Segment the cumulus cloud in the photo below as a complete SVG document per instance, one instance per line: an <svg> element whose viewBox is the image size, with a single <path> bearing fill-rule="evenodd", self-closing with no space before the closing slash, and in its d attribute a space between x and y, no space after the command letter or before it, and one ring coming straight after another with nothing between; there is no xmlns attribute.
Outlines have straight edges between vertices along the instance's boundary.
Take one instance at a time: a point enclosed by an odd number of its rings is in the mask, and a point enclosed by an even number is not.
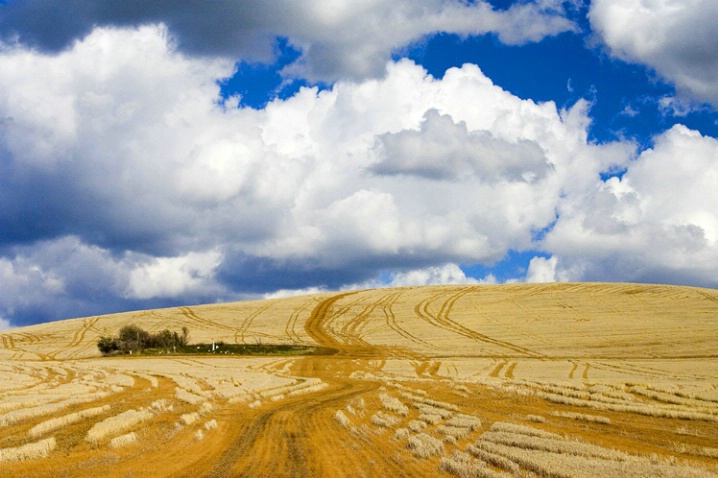
<svg viewBox="0 0 718 478"><path fill-rule="evenodd" d="M168 190L184 184L176 172L180 164L190 168L195 157L203 153L203 146L191 122L207 122L219 116L215 102L219 90L214 79L231 74L232 65L218 61L188 60L171 52L163 28L146 27L136 30L97 30L70 50L59 55L41 55L23 48L4 49L0 54L3 72L0 76L0 116L12 119L0 131L0 210L0 244L53 238L62 235L77 235L87 242L107 247L125 247L129 249L157 250L168 228L187 228L198 219L198 210L179 208ZM223 181L237 181L216 172L216 189L224 192Z"/></svg>
<svg viewBox="0 0 718 478"><path fill-rule="evenodd" d="M543 245L560 259L556 271L574 280L615 280L616 276L626 281L685 283L714 287L718 286L714 272L718 264L718 192L715 186L718 176L718 141L678 124L655 139L655 146L641 154L621 178L613 177L583 196L564 203L555 226L547 235Z"/></svg>
<svg viewBox="0 0 718 478"><path fill-rule="evenodd" d="M575 29L558 0L519 2L500 12L483 1L265 2L108 2L28 0L0 5L0 284L0 327L112 311L350 288L475 282L457 264L497 264L511 251L540 250L528 267L526 281L585 280L632 280L718 286L713 273L718 265L718 218L717 213L718 141L679 125L654 138L654 147L637 155L631 142L598 144L588 140L591 104L582 100L564 108L519 98L495 85L476 65L450 69L438 80L410 61L390 61L391 55L437 30L468 36L494 32L503 43L518 44ZM714 31L706 27L716 7L695 0L697 15L674 2L654 0L646 12L635 2L593 1L590 12L593 27L617 57L647 64L678 86L679 97L663 99L660 106L680 116L691 99L716 102ZM303 88L288 99L271 101L263 109L239 108L239 98L221 99L218 83L234 74L236 61L272 61L277 34L302 53L283 74L336 82L325 89ZM601 173L626 171L603 182Z"/></svg>
<svg viewBox="0 0 718 478"><path fill-rule="evenodd" d="M96 313L99 307L122 309L259 296L279 290L336 289L377 279L384 272L422 270L444 264L494 264L510 251L534 248L536 235L554 223L558 209L596 185L601 172L628 165L635 147L629 143L593 144L587 140L588 103L581 101L562 111L553 104L521 99L493 84L476 65L451 68L438 80L410 61L388 62L381 80L339 81L330 89L304 88L289 99L272 101L263 109L237 108L236 100L220 101L217 80L233 74L233 63L221 59L189 56L175 49L165 26L149 25L138 28L98 28L59 54L46 54L17 44L0 50L0 117L7 119L0 128L0 257L4 275L0 314L15 323ZM411 143L430 150L430 155L411 156ZM402 154L400 158L379 155L381 144ZM446 164L461 172L451 177ZM422 173L431 163L433 174Z"/></svg>
<svg viewBox="0 0 718 478"><path fill-rule="evenodd" d="M718 21L718 3L712 0L690 0L678 2L669 0L592 0L589 15L592 27L600 36L612 55L627 61L644 64L655 70L659 75L675 85L685 99L710 103L718 108L718 51L715 47L718 42L718 29L714 28Z"/></svg>
<svg viewBox="0 0 718 478"><path fill-rule="evenodd" d="M146 299L157 297L175 297L192 293L197 293L201 288L205 294L210 291L221 292L221 289L212 283L213 273L221 261L221 254L215 251L200 253L191 252L185 255L177 257L164 257L154 258L147 263L135 267L129 274L128 295L133 298Z"/></svg>
<svg viewBox="0 0 718 478"><path fill-rule="evenodd" d="M455 264L447 264L439 266L434 266L422 269L417 269L393 274L390 281L390 286L394 287L405 286L439 285L456 284L467 284L490 283L496 282L493 276L489 276L482 281L466 276L459 266Z"/></svg>
<svg viewBox="0 0 718 478"><path fill-rule="evenodd" d="M371 169L378 174L401 174L421 176L430 179L463 179L473 176L487 182L503 180L512 181L533 181L545 177L551 168L540 146L534 141L523 140L514 143L494 138L489 131L469 132L463 122L456 124L449 115L441 115L434 109L427 111L418 131L406 130L401 132L382 135L379 140L379 149L380 161Z"/></svg>
<svg viewBox="0 0 718 478"><path fill-rule="evenodd" d="M2 316L16 325L25 325L32 322L93 313L99 303L118 304L117 295L121 289L116 286L123 281L123 267L105 251L82 243L75 238L67 237L52 241L43 241L32 245L13 248L7 256L0 258L0 281L3 285L0 297L0 309Z"/></svg>
<svg viewBox="0 0 718 478"><path fill-rule="evenodd" d="M273 292L264 294L262 296L263 299L276 299L289 297L293 297L305 295L317 294L327 292L327 288L315 287L308 287L310 288L298 289L283 289L277 290Z"/></svg>
<svg viewBox="0 0 718 478"><path fill-rule="evenodd" d="M1 316L18 326L48 320L105 313L109 310L121 310L168 306L172 304L172 299L181 296L184 303L210 302L219 298L242 298L242 294L234 294L223 289L212 281L213 266L219 258L215 252L191 252L182 257L164 258L133 252L112 251L88 244L73 236L63 237L10 248L5 257L0 257L0 281L3 285L0 301Z"/></svg>
<svg viewBox="0 0 718 478"><path fill-rule="evenodd" d="M540 283L559 282L568 280L568 277L566 273L557 269L558 259L555 255L548 258L538 256L531 259L529 265L526 276L526 282L531 283Z"/></svg>
<svg viewBox="0 0 718 478"><path fill-rule="evenodd" d="M135 0L66 0L61 7L53 0L26 0L0 5L0 39L18 42L47 51L57 52L72 46L74 41L84 37L96 26L126 27L159 23L166 24L174 46L191 55L222 57L238 60L271 62L274 54L273 47L276 36L286 37L303 54L285 73L315 80L332 81L342 78L357 79L384 74L384 65L394 52L434 32L444 32L471 35L494 33L506 44L522 44L567 31L576 31L576 26L566 18L562 2L555 0L521 2L504 11L494 10L487 1L467 2L452 0L425 0L420 3L409 0L375 0L371 2L313 0L298 2L287 0L247 0L240 2L205 2L158 0L150 2Z"/></svg>
<svg viewBox="0 0 718 478"><path fill-rule="evenodd" d="M379 288L442 285L478 284L485 283L496 283L495 277L490 274L481 280L466 276L463 270L456 264L450 263L442 265L415 269L406 271L389 273L383 278L379 277L363 282L344 285L341 289L346 290L358 290ZM298 289L283 289L270 293L264 294L263 298L269 299L319 293L328 291L323 286Z"/></svg>

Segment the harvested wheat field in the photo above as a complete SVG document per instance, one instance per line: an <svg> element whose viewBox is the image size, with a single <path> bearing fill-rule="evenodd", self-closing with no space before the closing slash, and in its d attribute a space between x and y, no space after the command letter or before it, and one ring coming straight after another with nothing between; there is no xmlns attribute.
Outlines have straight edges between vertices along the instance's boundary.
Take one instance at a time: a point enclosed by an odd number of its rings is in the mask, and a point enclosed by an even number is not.
<svg viewBox="0 0 718 478"><path fill-rule="evenodd" d="M718 476L718 291L685 287L626 284L519 284L402 288L330 293L274 300L163 309L70 320L4 331L0 336L0 476L207 477L399 476L526 477L695 477ZM178 355L101 357L95 344L100 336L113 334L130 323L151 331L188 327L191 342L315 344L336 349L335 355L240 357L218 349L214 355Z"/></svg>

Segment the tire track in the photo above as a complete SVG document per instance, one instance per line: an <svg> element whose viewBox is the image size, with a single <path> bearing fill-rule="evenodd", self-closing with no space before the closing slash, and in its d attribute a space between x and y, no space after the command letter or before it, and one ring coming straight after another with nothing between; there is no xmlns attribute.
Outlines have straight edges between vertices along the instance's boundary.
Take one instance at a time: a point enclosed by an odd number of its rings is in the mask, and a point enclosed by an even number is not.
<svg viewBox="0 0 718 478"><path fill-rule="evenodd" d="M13 335L6 334L8 335L0 335L0 338L2 338L3 348L14 353L9 359L10 360L17 360L21 358L24 353L27 352L23 349L17 348Z"/></svg>
<svg viewBox="0 0 718 478"><path fill-rule="evenodd" d="M368 467L380 464L383 476L409 476L406 466L396 462L382 448L368 447L364 440L341 429L333 417L333 412L355 397L375 391L380 387L378 383L339 379L320 395L314 395L310 398L297 398L260 412L246 420L244 425L232 439L232 443L226 446L213 469L203 476L210 478L229 477L258 477L262 476L281 477L345 476L356 476ZM337 450L350 449L351 453L327 453L327 450ZM306 364L308 369L321 368L321 364Z"/></svg>
<svg viewBox="0 0 718 478"><path fill-rule="evenodd" d="M580 285L562 285L564 286L555 285L552 287L548 288L549 297L551 298L553 303L560 307L564 312L571 312L565 314L567 318L571 317L574 321L579 322L590 320L582 316L576 306L570 304L559 296L560 293L575 292L582 290Z"/></svg>
<svg viewBox="0 0 718 478"><path fill-rule="evenodd" d="M425 362L412 362L411 364L414 368L416 376L421 378L424 374L429 365L429 362L423 361Z"/></svg>
<svg viewBox="0 0 718 478"><path fill-rule="evenodd" d="M718 302L718 295L712 295L704 291L695 289L694 292L698 295L699 295L712 302Z"/></svg>
<svg viewBox="0 0 718 478"><path fill-rule="evenodd" d="M572 362L572 368L568 376L569 379L573 379L575 373L578 368L578 363L576 362Z"/></svg>
<svg viewBox="0 0 718 478"><path fill-rule="evenodd" d="M435 348L435 345L418 338L402 327L398 323L392 309L393 305L397 302L400 296L404 294L405 290L399 290L398 292L392 295L382 307L386 318L386 322L389 327L403 338L417 344L431 348Z"/></svg>
<svg viewBox="0 0 718 478"><path fill-rule="evenodd" d="M36 335L28 333L20 333L19 335L27 339L28 341L28 345L31 345L40 342L41 338Z"/></svg>
<svg viewBox="0 0 718 478"><path fill-rule="evenodd" d="M539 335L528 333L526 328L522 328L512 327L506 323L502 323L498 320L492 317L481 307L475 303L471 303L472 308L488 322L500 325L505 329L528 338L538 345L539 342L547 346L553 346L553 342ZM519 309L526 316L532 316L534 319L527 319L527 323L534 321L539 322L545 318L532 309L520 303L521 297L517 297L512 303L512 305Z"/></svg>
<svg viewBox="0 0 718 478"><path fill-rule="evenodd" d="M529 349L486 336L453 321L449 319L449 315L455 303L462 297L475 289L475 287L470 287L459 290L443 302L439 312L434 315L430 310L430 305L447 294L447 292L443 292L425 299L415 306L414 310L417 315L424 320L435 326L455 333L475 341L484 343L508 349L514 352L531 357L543 357L544 355L533 351Z"/></svg>
<svg viewBox="0 0 718 478"><path fill-rule="evenodd" d="M12 350L12 349L16 349L16 346L14 338L12 335L6 335L9 346L8 348Z"/></svg>
<svg viewBox="0 0 718 478"><path fill-rule="evenodd" d="M23 350L23 352L31 353L32 354L37 355L40 359L42 361L55 361L57 360L55 354L47 354L39 352L29 351Z"/></svg>
<svg viewBox="0 0 718 478"><path fill-rule="evenodd" d="M367 346L366 342L355 340L352 336L342 333L342 328L337 329L334 325L339 319L349 313L353 307L362 302L362 298L357 298L357 299L341 307L328 317L324 325L325 330L332 330L333 334L344 341L344 344L358 346Z"/></svg>
<svg viewBox="0 0 718 478"><path fill-rule="evenodd" d="M371 314L380 304L377 303L366 306L355 318L347 320L343 326L336 333L347 343L352 345L365 346L369 344L366 341L362 339L359 334L361 330L363 330L365 323L368 321ZM346 311L345 313L341 315L346 315Z"/></svg>
<svg viewBox="0 0 718 478"><path fill-rule="evenodd" d="M333 296L320 302L313 310L309 318L305 324L305 331L318 345L343 350L348 348L347 344L340 342L327 331L327 325L332 319L331 311L337 301L344 298L359 293L357 291L338 294Z"/></svg>
<svg viewBox="0 0 718 478"><path fill-rule="evenodd" d="M442 363L441 361L435 361L437 362L432 362L428 370L428 372L429 376L435 379L437 379L441 378L438 373L441 369Z"/></svg>
<svg viewBox="0 0 718 478"><path fill-rule="evenodd" d="M219 329L231 332L233 334L237 332L237 328L233 327L206 319L199 316L189 307L178 307L181 314L191 321L201 325L207 330Z"/></svg>
<svg viewBox="0 0 718 478"><path fill-rule="evenodd" d="M58 354L67 352L67 356L70 357L78 353L72 354L73 349L77 348L84 340L87 333L100 319L100 316L88 319L83 319L82 326L76 330L69 344L56 350L53 353L45 354L55 360Z"/></svg>
<svg viewBox="0 0 718 478"><path fill-rule="evenodd" d="M664 379L679 380L685 378L681 376L664 370L654 369L626 363L617 364L613 363L597 362L592 365L595 368L601 369L601 368L628 374L634 376L637 374L644 377L648 376L654 379ZM588 363L585 372L587 374L589 365Z"/></svg>
<svg viewBox="0 0 718 478"><path fill-rule="evenodd" d="M303 343L304 341L298 334L296 331L297 322L301 313L312 303L308 301L306 301L290 315L290 317L285 328L285 332L287 336L291 339L293 343Z"/></svg>
<svg viewBox="0 0 718 478"><path fill-rule="evenodd" d="M494 378L498 378L500 373L504 366L508 364L508 360L504 360L500 362L499 362L489 374L489 376Z"/></svg>
<svg viewBox="0 0 718 478"><path fill-rule="evenodd" d="M672 311L655 305L650 302L650 296L648 301L644 296L651 294L654 294L658 291L664 290L666 288L659 286L643 286L643 287L632 284L631 287L624 287L622 291L623 295L628 296L631 300L636 302L640 305L639 309L647 312L651 311L653 316L664 317L677 316L676 311Z"/></svg>
<svg viewBox="0 0 718 478"><path fill-rule="evenodd" d="M100 317L96 317L92 319L85 319L83 322L83 327L77 331L73 337L73 339L67 349L77 346L83 342L86 334L100 319Z"/></svg>
<svg viewBox="0 0 718 478"><path fill-rule="evenodd" d="M373 303L367 306L353 319L347 321L341 329L340 335L352 344L365 346L369 344L363 338L363 332L366 328L373 312L380 307L386 318L385 323L391 328L389 315L393 315L391 312L391 306L395 303L398 298L404 291L386 293ZM383 329L383 324L378 327Z"/></svg>
<svg viewBox="0 0 718 478"><path fill-rule="evenodd" d="M609 311L615 314L619 317L621 316L625 316L627 312L617 309L612 306L605 300L599 296L600 293L604 293L614 288L604 288L600 289L592 288L587 289L590 291L588 295L593 301ZM614 293L615 296L615 290Z"/></svg>
<svg viewBox="0 0 718 478"><path fill-rule="evenodd" d="M517 368L518 362L513 361L509 364L505 372L504 377L507 379L513 379L514 377L514 373L516 366Z"/></svg>
<svg viewBox="0 0 718 478"><path fill-rule="evenodd" d="M19 360L23 358L23 355L28 354L37 356L42 361L48 361L55 360L54 354L46 354L41 352L37 352L33 350L28 350L17 346L14 336L9 334L1 335L3 343L3 347L7 350L14 352L9 360Z"/></svg>
<svg viewBox="0 0 718 478"><path fill-rule="evenodd" d="M236 330L234 337L235 343L240 344L240 339L242 343L246 343L245 335L254 320L261 314L271 307L273 303L269 303L260 307L246 317L245 318L240 326Z"/></svg>

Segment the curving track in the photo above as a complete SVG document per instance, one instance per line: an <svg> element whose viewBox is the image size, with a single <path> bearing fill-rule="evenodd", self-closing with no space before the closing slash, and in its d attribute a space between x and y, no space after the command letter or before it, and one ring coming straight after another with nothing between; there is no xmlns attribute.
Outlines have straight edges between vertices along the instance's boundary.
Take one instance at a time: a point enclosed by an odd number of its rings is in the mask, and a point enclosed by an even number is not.
<svg viewBox="0 0 718 478"><path fill-rule="evenodd" d="M510 351L509 353L515 355L531 357L540 357L543 355L528 349L508 342L495 339L464 326L450 319L450 312L458 300L476 289L473 287L468 287L455 292L451 291L443 292L425 299L416 305L414 309L417 316L436 327L481 343L501 348ZM435 302L439 302L440 306L438 312L433 311L432 306Z"/></svg>
<svg viewBox="0 0 718 478"><path fill-rule="evenodd" d="M335 380L331 388L309 398L292 400L248 417L238 429L238 433L231 438L212 470L202 476L209 477L270 477L357 476L370 464L372 470L379 470L387 476L410 476L402 468L379 449L368 447L357 437L346 435L333 418L333 412L348 400L377 389L379 384L349 380ZM353 453L328 454L327 450L352 449ZM309 369L318 370L317 364L308 364ZM197 475L187 473L187 477ZM311 362L317 359L306 359Z"/></svg>
<svg viewBox="0 0 718 478"><path fill-rule="evenodd" d="M336 323L337 317L347 313L349 306L336 307L337 302L356 293L352 292L329 297L316 305L305 325L306 333L319 345L340 350L339 357L307 357L296 360L291 368L294 376L320 378L331 387L309 397L293 399L243 418L234 425L233 431L225 440L222 452L208 471L201 476L209 477L302 477L325 476L414 476L417 470L398 462L380 448L368 445L365 438L345 433L334 418L334 412L349 401L377 390L381 383L348 378L357 368L355 357L372 357L385 356L388 352L382 348L371 346L357 337L360 326L347 327L329 332L327 326ZM399 294L391 294L377 304L363 309L358 315L360 325L376 307L389 307ZM353 453L328 454L326 450L351 449ZM382 368L383 360L374 366L369 360L364 366L376 370ZM198 476L194 472L185 476Z"/></svg>

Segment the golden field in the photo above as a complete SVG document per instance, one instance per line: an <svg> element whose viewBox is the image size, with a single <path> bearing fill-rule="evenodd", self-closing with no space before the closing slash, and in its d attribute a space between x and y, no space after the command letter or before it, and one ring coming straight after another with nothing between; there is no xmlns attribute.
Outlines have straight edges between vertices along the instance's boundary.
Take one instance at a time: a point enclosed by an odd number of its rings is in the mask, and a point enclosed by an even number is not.
<svg viewBox="0 0 718 478"><path fill-rule="evenodd" d="M321 294L272 300L151 310L62 321L0 332L0 477L141 477L326 476L597 477L693 477L718 476L718 291L686 287L627 284L579 284L562 283L399 288ZM95 343L101 335L113 335L126 324L135 324L151 332L189 327L191 342L316 344L339 350L330 356L237 357L219 352L213 356L100 357Z"/></svg>

